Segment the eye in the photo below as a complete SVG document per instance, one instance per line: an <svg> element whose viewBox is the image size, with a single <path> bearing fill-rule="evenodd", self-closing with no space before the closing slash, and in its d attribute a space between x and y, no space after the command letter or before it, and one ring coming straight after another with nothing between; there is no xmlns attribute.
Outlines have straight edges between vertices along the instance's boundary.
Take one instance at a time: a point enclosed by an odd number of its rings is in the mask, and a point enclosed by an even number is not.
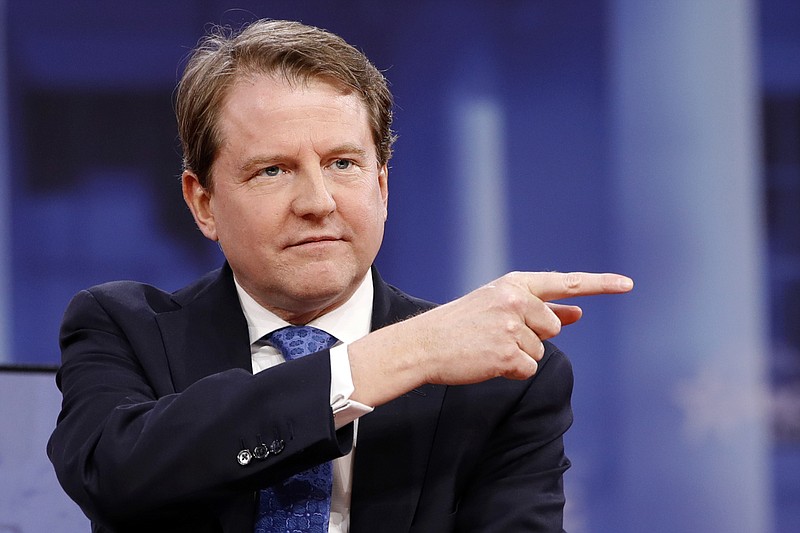
<svg viewBox="0 0 800 533"><path fill-rule="evenodd" d="M281 173L281 169L277 166L269 166L259 171L258 175L269 177L276 177Z"/></svg>
<svg viewBox="0 0 800 533"><path fill-rule="evenodd" d="M338 159L334 161L333 166L338 170L346 170L350 169L353 165L353 162L349 160L345 159Z"/></svg>

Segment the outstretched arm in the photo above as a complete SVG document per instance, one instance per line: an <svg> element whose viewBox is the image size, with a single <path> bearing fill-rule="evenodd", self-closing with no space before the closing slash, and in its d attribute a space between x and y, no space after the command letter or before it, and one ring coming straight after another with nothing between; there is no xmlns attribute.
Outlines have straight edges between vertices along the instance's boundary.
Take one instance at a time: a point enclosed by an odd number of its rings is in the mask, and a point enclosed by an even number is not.
<svg viewBox="0 0 800 533"><path fill-rule="evenodd" d="M542 341L558 335L562 327L578 320L582 313L580 307L553 303L552 301L571 297L628 292L634 286L631 279L617 274L561 273L552 272L540 273L513 272L454 301L400 323L376 331L348 346L355 391L351 398L367 405L380 405L425 383L456 385L481 382L499 376L514 379L525 379L534 375L544 352Z"/></svg>

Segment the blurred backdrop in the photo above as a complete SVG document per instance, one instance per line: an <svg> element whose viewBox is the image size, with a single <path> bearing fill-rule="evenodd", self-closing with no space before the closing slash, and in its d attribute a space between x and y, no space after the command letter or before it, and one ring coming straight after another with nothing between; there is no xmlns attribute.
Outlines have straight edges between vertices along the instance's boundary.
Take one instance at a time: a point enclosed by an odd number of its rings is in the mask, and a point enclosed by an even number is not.
<svg viewBox="0 0 800 533"><path fill-rule="evenodd" d="M390 217L378 265L385 279L419 296L443 303L511 269L620 271L637 279L632 295L582 300L584 320L566 329L556 342L572 357L576 375L575 422L566 442L573 465L566 478L566 530L576 533L705 532L786 533L800 530L800 3L793 0L477 0L378 2L367 0L188 0L135 2L0 0L0 364L0 532L86 531L85 518L58 492L43 451L59 405L50 369L58 364L57 332L62 312L75 291L112 279L136 279L174 290L221 263L220 253L197 232L179 194L180 159L171 96L187 53L212 22L236 27L257 17L291 18L332 30L363 50L392 82L399 138L390 171Z"/></svg>

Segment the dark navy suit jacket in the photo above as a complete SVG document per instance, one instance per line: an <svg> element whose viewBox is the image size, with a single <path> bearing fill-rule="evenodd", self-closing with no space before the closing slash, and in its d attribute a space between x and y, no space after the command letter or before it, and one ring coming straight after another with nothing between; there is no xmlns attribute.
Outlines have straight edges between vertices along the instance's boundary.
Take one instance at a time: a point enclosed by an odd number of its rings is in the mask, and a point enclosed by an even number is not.
<svg viewBox="0 0 800 533"><path fill-rule="evenodd" d="M252 532L258 489L317 464L348 453L352 445L352 424L336 431L329 403L330 357L327 350L252 375L247 326L237 297L230 269L227 265L172 295L148 285L130 282L112 282L78 293L66 310L61 332L62 364L56 380L63 393L62 410L47 449L63 488L83 508L97 532ZM351 516L351 533L401 533L562 531L563 492L561 475L570 465L564 454L562 436L571 423L572 370L566 357L549 343L537 375L526 381L498 379L470 386L424 386L386 404L360 419L354 470ZM380 328L433 307L384 283L374 269L375 291L372 328ZM237 459L238 451L271 444L274 452L243 466Z"/></svg>

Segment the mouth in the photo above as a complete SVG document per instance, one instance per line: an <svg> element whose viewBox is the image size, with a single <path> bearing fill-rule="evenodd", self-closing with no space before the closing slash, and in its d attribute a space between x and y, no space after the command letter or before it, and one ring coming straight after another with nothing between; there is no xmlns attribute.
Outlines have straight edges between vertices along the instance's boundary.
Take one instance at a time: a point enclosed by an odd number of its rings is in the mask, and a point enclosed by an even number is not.
<svg viewBox="0 0 800 533"><path fill-rule="evenodd" d="M288 246L289 248L302 246L313 245L323 245L329 243L339 242L341 239L337 237L331 236L312 236L297 241L293 243Z"/></svg>

